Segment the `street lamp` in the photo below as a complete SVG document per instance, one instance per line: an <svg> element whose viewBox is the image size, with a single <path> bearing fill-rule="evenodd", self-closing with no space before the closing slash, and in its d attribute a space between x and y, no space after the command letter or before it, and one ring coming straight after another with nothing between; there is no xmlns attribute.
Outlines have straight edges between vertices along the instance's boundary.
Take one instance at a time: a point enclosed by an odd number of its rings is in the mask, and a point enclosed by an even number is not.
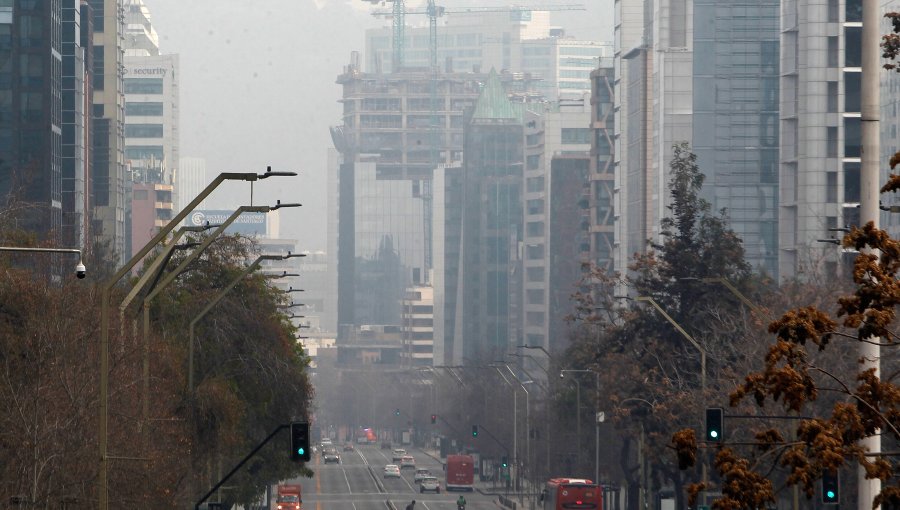
<svg viewBox="0 0 900 510"><path fill-rule="evenodd" d="M698 281L709 284L716 283L720 284L726 288L755 314L761 319L763 316L762 309L745 296L742 292L727 279L723 277L706 277L702 278L688 277L684 277L679 280L688 281Z"/></svg>
<svg viewBox="0 0 900 510"><path fill-rule="evenodd" d="M280 274L276 273L272 274L266 274L262 276L269 278L274 279L289 277L299 277L302 275L295 273L289 273L286 271L282 271L284 272Z"/></svg>
<svg viewBox="0 0 900 510"><path fill-rule="evenodd" d="M685 331L681 325L677 322L657 303L655 299L649 296L638 296L633 300L647 302L651 304L682 336L688 340L691 345L697 349L701 356L701 388L705 395L706 383L706 359L707 355L706 351L690 334ZM632 299L629 297L619 296L620 299Z"/></svg>
<svg viewBox="0 0 900 510"><path fill-rule="evenodd" d="M100 355L99 394L98 403L99 421L98 428L99 446L98 485L98 505L100 510L108 510L109 505L108 482L108 393L109 363L109 311L111 290L114 285L133 269L136 264L141 260L177 226L214 190L226 180L234 180L252 182L274 176L296 176L297 172L272 172L271 167L267 167L267 172L260 174L249 172L240 173L230 172L221 173L147 243L124 265L101 285Z"/></svg>
<svg viewBox="0 0 900 510"><path fill-rule="evenodd" d="M530 450L530 392L526 389L524 384L511 369L508 364L501 362L496 362L490 365L494 367L507 383L511 385L507 379L503 375L499 368L500 365L507 370L516 382L526 394L526 413L525 417L526 431L526 467L529 475L531 474L530 469L531 465ZM519 463L518 454L514 444L514 450L516 458L517 474L517 481L519 478L518 467ZM518 417L517 416L514 409L514 426ZM517 439L514 427L514 441ZM515 389L513 389L514 398L515 403ZM530 481L526 477L526 482Z"/></svg>
<svg viewBox="0 0 900 510"><path fill-rule="evenodd" d="M639 421L640 432L638 448L638 459L640 474L640 484L638 508L643 510L647 508L648 504L647 492L649 487L648 475L645 464L645 429L642 421ZM634 397L629 397L618 403L623 404L630 402L636 402L645 404L650 407L652 413L655 407L654 404L642 398Z"/></svg>
<svg viewBox="0 0 900 510"><path fill-rule="evenodd" d="M281 291L287 293L299 292L303 292L306 290L304 289L295 289L292 287L289 288L289 289Z"/></svg>
<svg viewBox="0 0 900 510"><path fill-rule="evenodd" d="M595 377L595 407L596 411L595 420L595 473L594 482L600 484L599 475L599 455L600 417L599 402L600 378L600 373L592 370L576 369L566 369L560 371L560 378L564 378L566 373L592 373ZM578 404L579 417L578 422L580 428L580 404ZM580 385L578 385L579 396L580 394ZM580 400L580 396L577 398Z"/></svg>
<svg viewBox="0 0 900 510"><path fill-rule="evenodd" d="M11 252L51 253L74 253L78 255L78 262L75 267L74 271L78 279L84 279L86 276L86 269L82 261L82 252L80 249L58 248L23 247L0 247L0 251Z"/></svg>
<svg viewBox="0 0 900 510"><path fill-rule="evenodd" d="M257 258L214 297L208 304L191 322L189 326L189 353L188 357L189 373L188 383L189 391L193 393L194 383L194 334L196 324L216 305L246 276L259 267L263 260L284 260L289 258L306 256L303 254L291 254L290 252L286 255L261 255Z"/></svg>

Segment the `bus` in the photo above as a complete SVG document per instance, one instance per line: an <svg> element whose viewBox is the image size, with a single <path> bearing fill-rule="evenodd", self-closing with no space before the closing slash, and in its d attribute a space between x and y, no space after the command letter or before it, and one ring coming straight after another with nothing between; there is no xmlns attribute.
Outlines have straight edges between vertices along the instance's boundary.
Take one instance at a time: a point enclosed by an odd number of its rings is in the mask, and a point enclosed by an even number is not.
<svg viewBox="0 0 900 510"><path fill-rule="evenodd" d="M359 428L356 433L356 442L359 444L373 444L377 441L377 437L374 430L370 428Z"/></svg>
<svg viewBox="0 0 900 510"><path fill-rule="evenodd" d="M542 492L540 498L543 510L585 509L602 510L602 489L598 484L586 479L562 478L555 478L547 481L545 488Z"/></svg>
<svg viewBox="0 0 900 510"><path fill-rule="evenodd" d="M474 457L470 455L447 455L446 464L446 491L474 491L474 470L475 464Z"/></svg>

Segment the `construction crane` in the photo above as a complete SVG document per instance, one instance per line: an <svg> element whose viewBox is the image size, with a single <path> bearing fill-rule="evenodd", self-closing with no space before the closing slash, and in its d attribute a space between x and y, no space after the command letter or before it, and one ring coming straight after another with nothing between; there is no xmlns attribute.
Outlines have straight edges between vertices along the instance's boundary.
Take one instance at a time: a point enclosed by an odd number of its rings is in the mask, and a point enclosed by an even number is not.
<svg viewBox="0 0 900 510"><path fill-rule="evenodd" d="M556 5L517 5L502 7L462 7L448 9L444 7L435 5L434 0L428 0L425 10L406 10L404 0L365 0L373 4L383 4L387 1L393 2L393 8L389 10L376 10L371 13L373 17L392 18L392 42L393 62L392 69L397 72L404 64L405 15L427 15L429 19L430 37L430 66L435 69L437 65L437 37L436 33L437 19L446 14L463 14L501 12L520 13L531 11L560 11L587 10L583 4Z"/></svg>
<svg viewBox="0 0 900 510"><path fill-rule="evenodd" d="M387 1L391 1L394 5L390 11L382 11L384 15L392 17L392 69L395 73L403 66L404 54L405 22L405 16L406 12L404 0L364 0L373 4L383 4ZM433 4L433 0L428 1Z"/></svg>

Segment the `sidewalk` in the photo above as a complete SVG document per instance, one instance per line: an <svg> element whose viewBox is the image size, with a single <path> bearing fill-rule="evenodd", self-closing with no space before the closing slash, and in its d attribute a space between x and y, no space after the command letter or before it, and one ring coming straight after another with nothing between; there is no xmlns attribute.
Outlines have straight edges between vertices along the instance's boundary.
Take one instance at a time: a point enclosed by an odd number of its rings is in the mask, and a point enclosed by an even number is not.
<svg viewBox="0 0 900 510"><path fill-rule="evenodd" d="M518 510L529 510L541 508L536 495L525 493L518 493L512 490L508 490L503 484L495 481L482 481L476 476L474 483L475 490L482 495L496 497L499 504L506 508L512 508ZM423 453L445 466L445 461L440 458L440 452L435 449L422 448Z"/></svg>

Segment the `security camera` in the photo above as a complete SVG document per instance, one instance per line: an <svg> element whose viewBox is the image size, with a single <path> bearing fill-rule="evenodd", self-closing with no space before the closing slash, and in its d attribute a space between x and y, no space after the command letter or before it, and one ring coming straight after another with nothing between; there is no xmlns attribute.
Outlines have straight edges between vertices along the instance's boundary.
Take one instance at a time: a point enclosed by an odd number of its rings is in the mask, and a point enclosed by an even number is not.
<svg viewBox="0 0 900 510"><path fill-rule="evenodd" d="M80 279L84 279L86 276L86 269L85 265L81 262L80 262L76 265L75 269L75 273L77 278Z"/></svg>

